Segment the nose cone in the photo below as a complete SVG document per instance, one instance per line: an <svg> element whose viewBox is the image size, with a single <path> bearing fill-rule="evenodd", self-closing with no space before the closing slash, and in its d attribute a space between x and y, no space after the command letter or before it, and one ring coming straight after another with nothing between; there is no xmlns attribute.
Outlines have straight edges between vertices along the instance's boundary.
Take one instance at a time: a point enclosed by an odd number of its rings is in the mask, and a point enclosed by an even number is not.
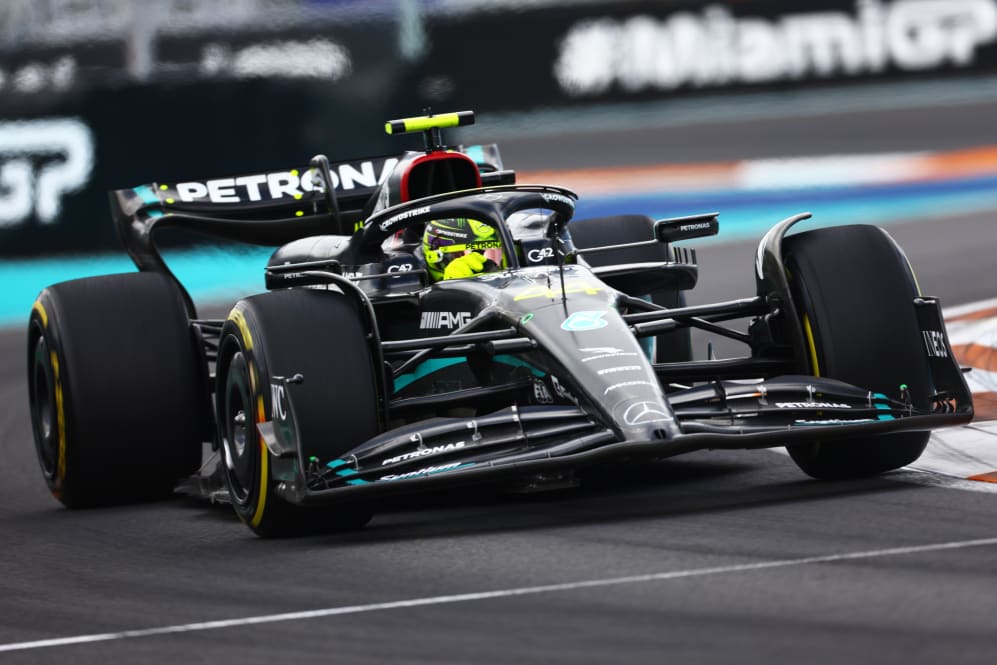
<svg viewBox="0 0 997 665"><path fill-rule="evenodd" d="M559 394L576 400L594 416L613 429L621 440L656 440L669 438L678 432L673 413L664 396L664 392L644 350L616 309L614 293L588 272L575 265L565 276L565 298L555 278L549 289L544 282L542 292L535 296L532 290L517 291L509 301L523 331L538 341L546 354L565 370L554 370Z"/></svg>
<svg viewBox="0 0 997 665"><path fill-rule="evenodd" d="M580 368L576 375L584 384L593 407L623 440L652 440L669 438L678 432L673 413L650 362L618 313L613 311L607 326L606 345L577 347L576 366Z"/></svg>
<svg viewBox="0 0 997 665"><path fill-rule="evenodd" d="M560 378L568 387L569 392L577 394L597 417L615 430L622 440L657 440L669 438L678 431L673 414L649 359L623 319L614 308L596 309L591 302L580 302L576 300L565 306L546 307L534 312L528 325L535 326L533 334L565 370Z"/></svg>

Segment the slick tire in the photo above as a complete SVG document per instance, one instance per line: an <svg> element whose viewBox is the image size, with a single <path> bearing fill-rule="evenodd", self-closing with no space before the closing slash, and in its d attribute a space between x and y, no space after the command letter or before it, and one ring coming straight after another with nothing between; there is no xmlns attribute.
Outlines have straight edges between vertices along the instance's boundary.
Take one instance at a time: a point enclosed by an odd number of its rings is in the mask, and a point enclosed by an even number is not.
<svg viewBox="0 0 997 665"><path fill-rule="evenodd" d="M202 425L209 404L198 345L191 330L180 289L164 275L150 273L131 273L88 278L59 283L43 290L33 306L28 328L28 378L30 411L36 448L43 475L52 494L69 508L133 502L168 497L179 480L197 470L201 460Z"/></svg>
<svg viewBox="0 0 997 665"><path fill-rule="evenodd" d="M786 237L783 247L792 294L802 323L812 374L844 381L899 399L902 385L906 385L914 407L924 409L930 407L931 376L912 300L920 294L913 273L902 250L885 231L875 226L853 225L810 231ZM904 432L882 436L862 437L847 441L823 442L788 447L792 458L806 474L819 479L840 479L873 475L896 469L915 461L925 449L930 432Z"/></svg>
<svg viewBox="0 0 997 665"><path fill-rule="evenodd" d="M275 404L270 377L303 375L303 382L286 386L294 411L305 460L315 456L322 466L379 432L377 385L374 378L374 363L360 314L351 300L338 293L308 289L290 289L253 296L237 303L222 329L217 370L215 405L222 456L222 471L237 515L260 537L288 537L359 528L372 518L369 510L350 505L303 507L291 503L276 494L280 465L288 462L274 457L255 428L257 423L276 420L281 410L287 410L287 402Z"/></svg>
<svg viewBox="0 0 997 665"><path fill-rule="evenodd" d="M579 248L595 247L651 240L654 236L654 221L644 215L617 215L571 221L568 227L575 246ZM628 263L674 260L674 256L670 248L664 242L658 245L624 249L586 256L586 260L592 267ZM679 362L692 360L691 331L688 327L655 336L655 362ZM650 293L632 295L648 296L654 304L670 308L684 307L686 303L685 294L679 288L654 290Z"/></svg>

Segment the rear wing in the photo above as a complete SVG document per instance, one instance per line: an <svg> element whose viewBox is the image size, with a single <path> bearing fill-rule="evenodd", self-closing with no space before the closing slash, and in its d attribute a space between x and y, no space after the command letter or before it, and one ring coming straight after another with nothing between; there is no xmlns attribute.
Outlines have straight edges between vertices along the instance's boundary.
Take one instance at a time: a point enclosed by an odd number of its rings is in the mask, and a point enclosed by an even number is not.
<svg viewBox="0 0 997 665"><path fill-rule="evenodd" d="M206 232L252 243L279 244L301 236L301 227L312 228L312 217L319 216L325 219L317 233L350 233L363 215L380 185L400 161L400 156L383 156L331 164L320 154L308 166L232 177L164 183L154 183L111 192L111 208L115 221L127 224L172 215L184 217L209 218L237 223L216 225ZM272 224L254 224L278 220L293 222L294 229L277 231ZM192 230L203 230L198 220L188 220ZM325 187L331 180L332 190Z"/></svg>
<svg viewBox="0 0 997 665"><path fill-rule="evenodd" d="M301 218L317 214L337 216L333 227L326 226L323 232L345 234L352 233L371 211L374 196L404 156L379 156L358 160L330 163L320 154L307 167L207 180L192 180L173 183L152 183L133 188L116 190L111 193L112 214L116 218L154 217L177 213L245 221L278 218ZM458 150L474 160L488 184L498 184L496 180L514 177L502 168L497 145L461 146ZM236 238L270 245L269 234L257 242L250 227L239 229L250 235ZM326 186L327 180L332 182L331 193Z"/></svg>

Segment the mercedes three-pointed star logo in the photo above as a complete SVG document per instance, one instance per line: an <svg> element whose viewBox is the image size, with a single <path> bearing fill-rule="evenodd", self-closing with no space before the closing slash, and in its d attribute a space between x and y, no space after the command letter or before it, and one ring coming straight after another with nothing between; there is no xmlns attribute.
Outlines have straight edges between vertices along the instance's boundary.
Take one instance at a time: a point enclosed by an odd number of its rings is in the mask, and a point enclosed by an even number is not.
<svg viewBox="0 0 997 665"><path fill-rule="evenodd" d="M626 409L623 415L624 423L630 426L661 421L672 420L671 416L659 405L654 402L646 401L640 401L632 404Z"/></svg>

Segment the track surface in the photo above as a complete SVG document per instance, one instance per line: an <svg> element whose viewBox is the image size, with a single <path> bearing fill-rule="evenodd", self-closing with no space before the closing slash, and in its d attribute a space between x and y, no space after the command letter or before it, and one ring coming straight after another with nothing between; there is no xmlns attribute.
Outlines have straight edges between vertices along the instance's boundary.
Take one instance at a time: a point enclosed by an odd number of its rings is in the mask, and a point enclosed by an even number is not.
<svg viewBox="0 0 997 665"><path fill-rule="evenodd" d="M773 663L796 659L810 663L992 663L997 611L997 494L918 485L902 474L854 482L820 483L804 478L787 457L766 451L694 454L632 471L609 471L595 486L532 498L466 493L415 501L378 516L366 530L354 534L278 542L256 541L226 508L183 502L77 512L62 511L45 490L35 462L27 414L23 331L0 332L0 535L0 663L211 662L269 663L319 659L324 662L593 663L622 662ZM997 263L992 221L978 217L890 227L917 269L923 290L951 305L994 296L992 279ZM937 136L907 133L914 120L895 113L830 116L790 134L772 154L821 152L804 144L813 137L865 135L899 148L961 147L994 140L967 130L968 118L997 109L953 109L953 115L936 119ZM752 243L706 248L700 254L702 283L694 301L749 296ZM167 626L186 626L183 631L5 652L3 644ZM669 134L662 153L687 160L716 135L715 130ZM662 136L626 132L612 137L614 145L642 146ZM756 130L751 146L770 132L764 125L722 129L731 137ZM709 159L751 157L729 143L725 152L711 145ZM190 625L199 622L262 617L225 626ZM313 618L273 615L333 608ZM535 159L516 148L506 151L507 161ZM587 160L627 158L585 151ZM412 606L376 604L424 599ZM494 596L452 597L494 591ZM529 168L562 166L535 162Z"/></svg>
<svg viewBox="0 0 997 665"><path fill-rule="evenodd" d="M834 111L826 114L794 105L793 99L768 107L768 118L754 113L751 121L697 121L689 117L676 118L669 108L638 107L641 129L618 129L620 123L612 122L627 113L614 112L600 123L597 115L590 122L605 129L581 131L576 124L565 122L569 131L550 134L525 127L500 136L501 150L505 163L520 170L577 168L586 166L641 165L672 163L718 162L759 158L931 150L952 150L997 143L997 127L993 120L997 102L988 101L940 106L941 97L925 87L907 109L899 105L887 111L864 110L842 113L848 106L840 101L849 95L847 91L836 97L826 92L821 99ZM736 98L714 102L728 118L744 100ZM473 130L476 141L494 140L484 118ZM882 104L888 104L890 92L884 89Z"/></svg>

